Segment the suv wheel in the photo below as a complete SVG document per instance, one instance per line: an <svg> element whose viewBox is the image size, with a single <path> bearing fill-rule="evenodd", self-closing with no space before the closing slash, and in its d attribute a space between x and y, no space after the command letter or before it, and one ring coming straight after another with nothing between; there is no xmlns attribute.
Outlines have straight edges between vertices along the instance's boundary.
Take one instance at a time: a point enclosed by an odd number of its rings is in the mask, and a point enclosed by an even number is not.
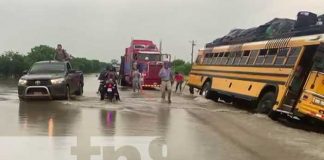
<svg viewBox="0 0 324 160"><path fill-rule="evenodd" d="M82 83L79 83L78 89L75 94L78 96L82 96L83 94L83 87Z"/></svg>
<svg viewBox="0 0 324 160"><path fill-rule="evenodd" d="M70 88L69 86L66 86L66 90L65 97L66 100L70 100L71 97Z"/></svg>

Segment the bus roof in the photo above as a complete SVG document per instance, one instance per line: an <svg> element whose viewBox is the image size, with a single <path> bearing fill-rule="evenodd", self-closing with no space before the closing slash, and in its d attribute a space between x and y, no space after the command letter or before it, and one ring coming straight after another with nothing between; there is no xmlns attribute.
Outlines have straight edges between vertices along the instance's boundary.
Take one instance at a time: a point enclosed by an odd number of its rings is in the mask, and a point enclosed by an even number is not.
<svg viewBox="0 0 324 160"><path fill-rule="evenodd" d="M324 41L324 34L313 34L315 35L310 35L304 36L294 37L283 39L277 39L262 41L254 42L250 42L241 44L229 45L224 45L218 46L211 48L204 48L203 50L206 52L215 52L213 53L221 52L225 52L243 50L250 50L265 49L276 48L293 47L302 46L313 45L317 45Z"/></svg>

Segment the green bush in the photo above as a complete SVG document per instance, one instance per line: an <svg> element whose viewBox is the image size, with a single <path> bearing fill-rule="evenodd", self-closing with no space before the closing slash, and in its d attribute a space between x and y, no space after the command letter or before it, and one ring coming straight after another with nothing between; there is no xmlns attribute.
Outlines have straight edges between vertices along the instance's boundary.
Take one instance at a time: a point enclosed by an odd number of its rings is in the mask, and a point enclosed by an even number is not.
<svg viewBox="0 0 324 160"><path fill-rule="evenodd" d="M0 56L0 76L9 77L9 76L13 76L17 77L21 75L24 70L28 70L31 66L33 64L36 62L41 61L52 60L54 59L55 49L51 47L45 45L41 45L33 48L31 50L26 56L18 53L18 52L9 51L5 52L1 55ZM105 67L111 64L107 63L101 62L97 60L89 60L85 58L75 58L71 61L73 68L78 69L84 72L85 73L93 73L101 71Z"/></svg>
<svg viewBox="0 0 324 160"><path fill-rule="evenodd" d="M187 64L185 61L177 59L178 60L174 60L172 63L172 68L174 72L178 72L184 74L184 75L188 75L190 72L192 64L191 66L191 64L187 62Z"/></svg>

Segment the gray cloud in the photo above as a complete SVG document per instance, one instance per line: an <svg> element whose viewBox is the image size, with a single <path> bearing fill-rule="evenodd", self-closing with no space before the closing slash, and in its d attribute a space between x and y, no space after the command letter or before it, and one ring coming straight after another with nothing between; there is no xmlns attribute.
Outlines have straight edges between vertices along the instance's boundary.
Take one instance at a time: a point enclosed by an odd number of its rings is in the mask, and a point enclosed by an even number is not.
<svg viewBox="0 0 324 160"><path fill-rule="evenodd" d="M275 17L282 17L295 18L297 12L301 10L306 10L313 11L317 13L323 13L324 9L322 0L310 0L306 1L298 0L243 0L168 0L53 0L0 0L0 18L1 22L0 39L0 51L11 50L15 50L24 53L28 52L32 46L42 44L46 44L54 47L58 43L62 43L68 52L76 56L96 59L109 60L113 58L119 59L119 56L123 54L124 48L128 46L131 38L146 39L154 40L157 44L160 40L163 40L164 51L172 54L178 58L190 60L190 47L189 40L197 40L199 44L196 49L203 47L204 44L226 33L233 28L246 28L264 23Z"/></svg>

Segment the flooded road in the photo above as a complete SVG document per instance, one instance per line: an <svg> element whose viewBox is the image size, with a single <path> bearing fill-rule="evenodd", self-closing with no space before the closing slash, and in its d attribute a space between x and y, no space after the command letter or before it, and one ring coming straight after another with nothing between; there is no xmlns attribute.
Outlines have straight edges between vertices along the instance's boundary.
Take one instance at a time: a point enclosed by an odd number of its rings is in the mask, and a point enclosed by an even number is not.
<svg viewBox="0 0 324 160"><path fill-rule="evenodd" d="M140 94L135 94L128 88L120 88L122 102L112 103L101 101L96 93L98 84L94 75L85 77L85 94L81 97L76 97L69 101L37 101L19 102L17 95L16 83L12 81L1 81L0 88L0 156L0 160L27 159L39 160L48 159L85 159L98 159L111 159L121 157L132 159L147 159L226 160L265 160L269 159L304 160L313 160L324 159L324 134L286 126L281 123L273 121L263 115L256 114L224 104L212 102L203 98L182 94L174 95L172 104L160 103L159 92L154 90L144 92ZM113 152L104 152L110 149L103 146L113 146ZM135 153L130 146L137 149ZM124 152L117 152L124 148Z"/></svg>

